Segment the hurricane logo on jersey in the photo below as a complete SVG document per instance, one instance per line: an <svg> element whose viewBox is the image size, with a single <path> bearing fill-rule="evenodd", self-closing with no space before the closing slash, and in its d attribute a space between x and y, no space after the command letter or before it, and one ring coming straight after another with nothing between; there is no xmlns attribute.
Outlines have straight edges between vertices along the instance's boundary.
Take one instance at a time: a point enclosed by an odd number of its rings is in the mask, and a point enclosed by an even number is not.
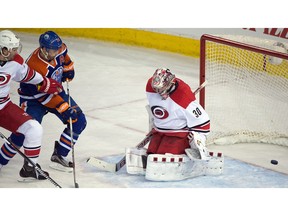
<svg viewBox="0 0 288 216"><path fill-rule="evenodd" d="M169 115L168 111L164 108L160 106L153 106L152 108L151 106L151 110L153 115L154 116L159 119L166 119Z"/></svg>
<svg viewBox="0 0 288 216"><path fill-rule="evenodd" d="M10 81L11 77L11 75L4 73L0 73L0 86L4 86L5 85Z"/></svg>

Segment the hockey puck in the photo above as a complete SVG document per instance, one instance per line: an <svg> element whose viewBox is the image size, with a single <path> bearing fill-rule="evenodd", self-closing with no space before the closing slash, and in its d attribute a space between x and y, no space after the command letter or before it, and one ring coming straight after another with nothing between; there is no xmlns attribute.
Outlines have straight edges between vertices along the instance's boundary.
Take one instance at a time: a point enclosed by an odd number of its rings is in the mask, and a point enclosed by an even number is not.
<svg viewBox="0 0 288 216"><path fill-rule="evenodd" d="M276 160L271 160L271 164L276 165L278 164L278 161Z"/></svg>

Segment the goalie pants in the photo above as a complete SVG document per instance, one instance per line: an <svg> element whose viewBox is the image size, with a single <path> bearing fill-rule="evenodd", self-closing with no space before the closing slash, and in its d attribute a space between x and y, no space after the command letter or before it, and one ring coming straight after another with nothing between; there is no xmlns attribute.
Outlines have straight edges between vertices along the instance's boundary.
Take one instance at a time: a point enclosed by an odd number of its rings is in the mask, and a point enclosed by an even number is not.
<svg viewBox="0 0 288 216"><path fill-rule="evenodd" d="M154 129L152 130L153 135L150 142L147 150L147 154L163 154L167 153L176 154L185 154L185 150L186 148L190 148L189 141L187 137L188 136L188 132L173 132L167 133L159 132Z"/></svg>

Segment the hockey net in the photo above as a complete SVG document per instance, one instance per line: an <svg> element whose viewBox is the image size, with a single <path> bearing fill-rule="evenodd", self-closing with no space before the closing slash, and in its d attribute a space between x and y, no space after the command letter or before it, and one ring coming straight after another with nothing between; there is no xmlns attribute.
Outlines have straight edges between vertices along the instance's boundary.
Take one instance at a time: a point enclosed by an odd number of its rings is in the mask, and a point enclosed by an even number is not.
<svg viewBox="0 0 288 216"><path fill-rule="evenodd" d="M209 35L202 35L201 40L200 71L200 84L207 80L208 84L200 94L200 104L205 108L211 119L211 132L208 137L207 144L218 144L222 145L240 143L267 143L288 146L288 57L287 50L275 49L275 42L270 44L265 43L266 48L237 41Z"/></svg>

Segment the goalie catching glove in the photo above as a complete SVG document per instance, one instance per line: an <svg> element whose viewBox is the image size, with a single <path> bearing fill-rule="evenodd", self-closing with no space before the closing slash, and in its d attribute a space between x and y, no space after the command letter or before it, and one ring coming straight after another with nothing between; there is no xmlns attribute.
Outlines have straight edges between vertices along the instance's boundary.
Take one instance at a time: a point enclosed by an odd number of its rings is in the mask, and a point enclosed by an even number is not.
<svg viewBox="0 0 288 216"><path fill-rule="evenodd" d="M77 121L78 116L76 110L69 106L67 102L64 101L62 102L61 103L57 105L56 109L62 116L62 118L64 122L68 122L69 123L70 121L70 117L72 121L72 123L73 123Z"/></svg>
<svg viewBox="0 0 288 216"><path fill-rule="evenodd" d="M51 78L43 77L43 81L41 83L37 84L37 89L39 92L43 92L49 94L56 94L60 93L63 89L62 85L60 84L55 80Z"/></svg>
<svg viewBox="0 0 288 216"><path fill-rule="evenodd" d="M204 160L209 158L209 154L207 149L205 145L206 141L206 136L204 134L192 131L188 134L189 143L192 150L193 149L200 151L199 152L198 158Z"/></svg>

